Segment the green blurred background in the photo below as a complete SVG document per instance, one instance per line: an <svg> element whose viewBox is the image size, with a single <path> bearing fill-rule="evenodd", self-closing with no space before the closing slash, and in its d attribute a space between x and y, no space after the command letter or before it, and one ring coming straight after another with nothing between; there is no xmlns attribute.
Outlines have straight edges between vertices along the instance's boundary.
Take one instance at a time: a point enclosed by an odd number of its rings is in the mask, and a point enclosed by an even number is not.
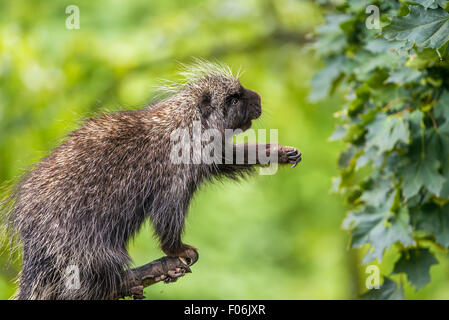
<svg viewBox="0 0 449 320"><path fill-rule="evenodd" d="M308 101L309 81L321 64L310 49L310 34L323 20L323 10L313 1L280 0L244 1L112 1L27 1L0 1L0 184L6 184L59 143L67 133L77 127L82 119L99 111L138 108L152 100L154 87L160 78L175 79L179 62L188 63L194 57L223 61L237 71L240 67L245 71L241 77L243 85L260 93L262 97L263 116L255 123L254 128L279 129L279 143L298 147L303 153L303 160L296 169L281 168L275 176L255 176L240 184L230 182L206 186L197 194L191 206L184 241L199 248L200 260L193 268L193 273L170 285L158 284L145 289L147 299L353 299L363 290L365 279L364 269L358 266L360 252L348 250L348 234L340 228L344 213L342 199L330 193L332 176L336 175L338 154L343 146L327 141L333 130L333 113L343 101L338 94L331 100L313 104ZM146 226L129 246L136 265L144 264L163 255L152 236L151 226ZM444 266L432 267L433 282L417 295L408 288L410 298L449 298L447 259L442 257ZM15 290L14 279L20 269L20 263L7 264L8 248L0 257L0 299L9 299ZM80 12L80 30L68 30L65 25L67 16L64 9L69 5L78 5ZM381 267L388 269L388 257Z"/></svg>

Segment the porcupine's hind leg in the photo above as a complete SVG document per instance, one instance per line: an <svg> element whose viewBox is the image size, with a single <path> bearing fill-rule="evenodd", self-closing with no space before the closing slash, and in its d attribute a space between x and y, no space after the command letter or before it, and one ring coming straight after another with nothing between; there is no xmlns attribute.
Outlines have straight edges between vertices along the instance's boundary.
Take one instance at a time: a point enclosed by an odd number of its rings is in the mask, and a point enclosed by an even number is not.
<svg viewBox="0 0 449 320"><path fill-rule="evenodd" d="M51 256L45 248L34 245L30 246L26 240L24 243L23 268L20 277L19 291L16 299L31 300L102 300L114 298L112 294L121 286L124 269L129 261L129 257L126 252L98 247L95 256L74 253L71 246L59 248L58 252Z"/></svg>

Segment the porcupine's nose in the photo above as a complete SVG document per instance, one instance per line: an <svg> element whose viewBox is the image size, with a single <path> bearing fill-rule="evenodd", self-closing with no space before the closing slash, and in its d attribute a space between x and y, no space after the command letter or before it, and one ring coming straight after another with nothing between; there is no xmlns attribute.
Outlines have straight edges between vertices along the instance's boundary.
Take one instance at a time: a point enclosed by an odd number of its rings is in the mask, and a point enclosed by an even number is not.
<svg viewBox="0 0 449 320"><path fill-rule="evenodd" d="M252 119L256 119L260 116L262 111L261 108L261 98L259 94L253 91L248 89L248 102L249 118Z"/></svg>

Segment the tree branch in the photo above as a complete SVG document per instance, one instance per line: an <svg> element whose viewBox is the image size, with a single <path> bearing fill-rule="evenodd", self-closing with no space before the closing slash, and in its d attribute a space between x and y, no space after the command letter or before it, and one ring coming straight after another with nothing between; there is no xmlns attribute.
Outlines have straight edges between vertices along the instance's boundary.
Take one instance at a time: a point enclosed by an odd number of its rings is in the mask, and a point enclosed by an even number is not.
<svg viewBox="0 0 449 320"><path fill-rule="evenodd" d="M135 299L143 299L143 289L158 282L163 281L166 283L175 282L180 277L184 276L185 273L191 273L190 266L196 262L198 258L187 262L183 259L178 257L171 257L165 256L137 268L126 270L119 290L111 295L111 299L115 300L129 296L131 296Z"/></svg>

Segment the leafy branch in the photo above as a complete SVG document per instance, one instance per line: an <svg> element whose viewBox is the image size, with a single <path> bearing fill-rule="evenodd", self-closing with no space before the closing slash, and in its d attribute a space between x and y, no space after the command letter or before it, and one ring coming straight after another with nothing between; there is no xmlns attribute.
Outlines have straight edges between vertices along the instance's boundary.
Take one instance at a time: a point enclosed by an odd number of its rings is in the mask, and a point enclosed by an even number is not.
<svg viewBox="0 0 449 320"><path fill-rule="evenodd" d="M449 244L449 24L448 1L434 0L415 0L406 3L398 1L376 1L380 14L380 29L368 29L365 24L367 17L364 6L357 1L351 1L336 8L336 12L327 16L327 23L317 30L316 52L322 57L327 65L313 77L310 100L319 100L327 97L338 88L345 88L347 103L338 114L338 127L331 139L346 142L346 149L339 158L340 176L335 180L334 189L342 194L350 208L343 225L352 234L351 247L356 248L366 245L370 248L361 263L366 264L382 260L386 252L394 246L400 254L390 275L384 274L384 283L380 291L365 293L364 298L391 299L404 298L403 281L396 274L406 275L409 283L418 291L430 281L429 271L431 266L438 263L433 252L449 250Z"/></svg>

